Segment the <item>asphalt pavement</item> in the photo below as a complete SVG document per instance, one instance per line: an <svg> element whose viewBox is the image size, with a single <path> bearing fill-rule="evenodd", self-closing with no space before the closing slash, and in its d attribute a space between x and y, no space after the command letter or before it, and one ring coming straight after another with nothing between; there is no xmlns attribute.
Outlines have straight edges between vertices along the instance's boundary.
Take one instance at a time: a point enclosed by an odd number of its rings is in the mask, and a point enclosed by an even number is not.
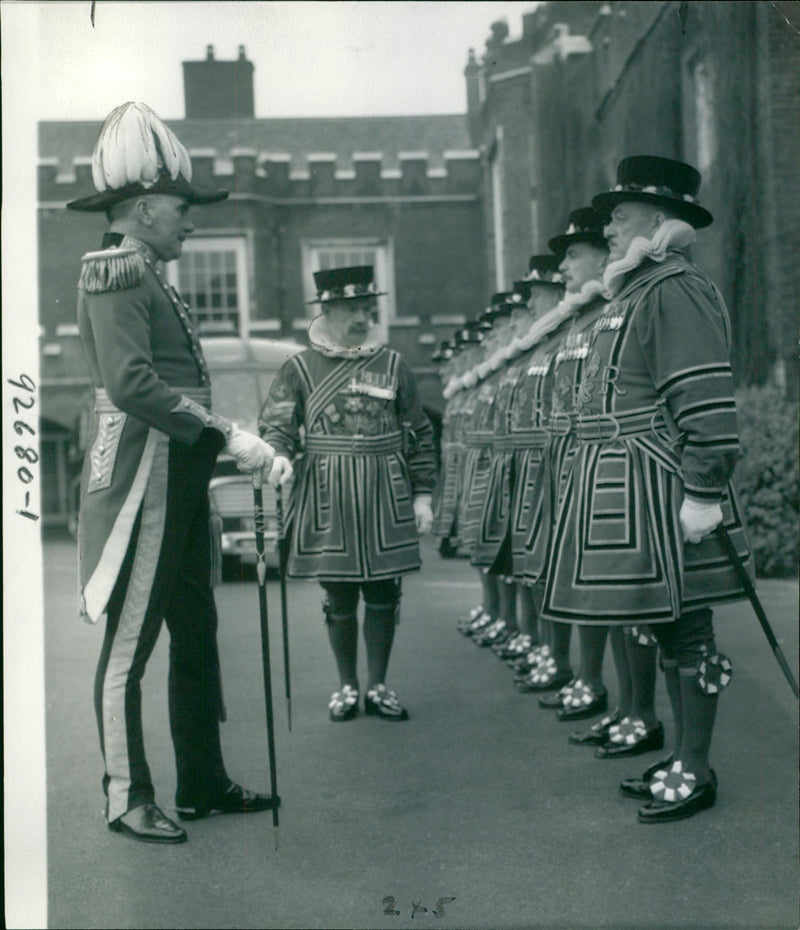
<svg viewBox="0 0 800 930"><path fill-rule="evenodd" d="M71 540L52 538L44 546L48 817L48 926L56 928L587 928L722 928L797 928L798 914L798 706L746 601L717 610L718 645L734 662L734 680L720 700L712 763L720 780L717 806L687 821L657 827L636 822L637 802L621 796L617 783L662 757L656 752L629 760L596 761L591 750L566 744L570 727L514 689L507 666L457 633L455 622L480 600L477 574L464 560L443 560L425 540L423 572L405 579L401 619L387 682L410 710L411 721L396 724L363 716L342 725L329 722L326 703L337 682L321 616L320 589L313 583L289 582L293 730L287 728L277 581L268 582L279 791L283 799L277 840L270 813L213 817L186 825L190 841L174 848L140 844L108 831L103 820L102 767L92 707L92 682L103 631L75 619L76 552ZM219 587L220 651L228 719L221 732L230 777L254 789L269 790L257 590L252 577ZM159 802L168 814L174 803L175 771L166 710L167 632L163 632L143 681L144 737ZM798 584L792 581L763 581L757 586L781 645L796 670L798 650ZM660 678L656 706L672 736L666 693ZM605 675L613 701L616 675L608 655Z"/></svg>

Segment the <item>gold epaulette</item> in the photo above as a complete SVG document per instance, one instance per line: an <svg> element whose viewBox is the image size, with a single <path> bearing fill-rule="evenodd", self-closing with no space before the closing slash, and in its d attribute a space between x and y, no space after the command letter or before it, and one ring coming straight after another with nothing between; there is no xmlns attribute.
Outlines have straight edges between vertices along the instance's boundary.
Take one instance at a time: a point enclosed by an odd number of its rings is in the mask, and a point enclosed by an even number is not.
<svg viewBox="0 0 800 930"><path fill-rule="evenodd" d="M144 276L145 268L144 258L138 250L131 248L123 249L114 248L85 254L82 259L83 264L78 286L87 293L96 294L124 290L138 285Z"/></svg>

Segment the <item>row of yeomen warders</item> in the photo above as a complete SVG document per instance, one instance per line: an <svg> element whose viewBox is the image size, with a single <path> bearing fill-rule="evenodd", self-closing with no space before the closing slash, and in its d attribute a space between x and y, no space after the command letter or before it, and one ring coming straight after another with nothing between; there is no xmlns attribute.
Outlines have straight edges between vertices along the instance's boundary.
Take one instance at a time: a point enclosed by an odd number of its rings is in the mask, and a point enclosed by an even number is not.
<svg viewBox="0 0 800 930"><path fill-rule="evenodd" d="M532 256L527 274L436 352L447 402L443 424L442 471L435 501L435 531L443 544L469 556L482 581L482 602L458 628L480 646L489 646L514 667L519 690L542 693L538 703L565 721L601 718L568 740L591 747L601 759L662 749L665 729L655 716L654 696L658 651L676 726L673 753L620 786L624 794L643 800L638 820L655 824L689 817L715 803L718 783L708 758L718 695L731 678L731 664L715 647L711 607L745 595L715 530L723 523L749 570L753 564L730 478L739 451L730 358L730 321L719 290L686 258L686 248L713 218L697 201L701 175L689 165L664 158L635 156L620 162L616 187L571 213L567 230L547 243L552 253ZM619 683L613 710L602 677L603 653L609 640ZM578 626L580 668L569 665L572 626Z"/></svg>

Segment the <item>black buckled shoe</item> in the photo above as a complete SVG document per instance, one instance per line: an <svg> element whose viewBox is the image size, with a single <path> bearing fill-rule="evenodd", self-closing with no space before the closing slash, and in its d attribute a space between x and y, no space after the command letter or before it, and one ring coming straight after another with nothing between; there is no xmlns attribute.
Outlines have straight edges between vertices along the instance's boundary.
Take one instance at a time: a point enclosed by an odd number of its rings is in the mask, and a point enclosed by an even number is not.
<svg viewBox="0 0 800 930"><path fill-rule="evenodd" d="M108 824L109 831L117 832L141 842L160 844L176 844L185 842L187 838L186 832L177 824L171 820L153 803L146 803L135 808Z"/></svg>
<svg viewBox="0 0 800 930"><path fill-rule="evenodd" d="M378 684L368 690L365 697L365 714L370 715L375 715L387 720L398 721L404 721L409 719L409 715L406 709L401 706L395 693L386 688L384 684Z"/></svg>
<svg viewBox="0 0 800 930"><path fill-rule="evenodd" d="M458 631L467 636L467 632L472 624L485 613L484 612L482 605L478 605L470 611L467 617L460 619L457 623L457 627Z"/></svg>
<svg viewBox="0 0 800 930"><path fill-rule="evenodd" d="M659 761L647 768L640 778L631 778L623 780L620 784L620 790L623 795L631 798L649 800L653 797L650 789L650 785L653 775L660 770L671 766L674 757L671 753L667 758Z"/></svg>
<svg viewBox="0 0 800 930"><path fill-rule="evenodd" d="M538 704L541 708L549 710L558 710L563 708L565 698L571 693L573 688L580 684L580 681L572 678L566 685L557 691L541 696L538 701Z"/></svg>
<svg viewBox="0 0 800 930"><path fill-rule="evenodd" d="M489 625L482 631L472 636L473 642L482 647L487 647L497 643L505 642L508 637L508 631L507 626L504 620L498 619Z"/></svg>
<svg viewBox="0 0 800 930"><path fill-rule="evenodd" d="M538 693L558 690L572 680L572 672L568 669L557 670L554 660L550 659L533 669L526 675L516 680L517 688L523 693Z"/></svg>
<svg viewBox="0 0 800 930"><path fill-rule="evenodd" d="M486 630L495 621L488 613L484 612L473 620L462 631L466 637L472 638Z"/></svg>
<svg viewBox="0 0 800 930"><path fill-rule="evenodd" d="M590 686L584 684L579 687L574 687L570 693L563 700L561 709L557 711L557 718L563 722L588 718L606 712L608 705L608 695L605 690L598 692Z"/></svg>
<svg viewBox="0 0 800 930"><path fill-rule="evenodd" d="M227 790L215 798L201 805L183 805L175 806L180 820L195 820L218 814L247 813L254 813L272 809L275 804L280 805L280 797L275 801L271 795L260 794L248 790L237 784L231 782Z"/></svg>
<svg viewBox="0 0 800 930"><path fill-rule="evenodd" d="M711 777L709 781L701 785L694 787L689 791L691 781L683 783L683 797L678 788L678 797L673 801L666 798L656 798L638 810L638 821L644 823L665 823L689 818L701 811L709 808L715 805L718 785L714 770L710 770ZM688 776L689 780L694 777Z"/></svg>
<svg viewBox="0 0 800 930"><path fill-rule="evenodd" d="M604 745L600 746L595 753L596 758L603 759L617 758L637 755L650 751L663 749L665 738L663 724L659 722L653 727L648 730L639 718L624 718L619 724L610 728L608 732L608 738Z"/></svg>
<svg viewBox="0 0 800 930"><path fill-rule="evenodd" d="M353 719L357 716L359 708L358 707L359 693L358 688L348 684L342 686L341 691L334 692L331 697L329 703L329 716L332 722L341 722Z"/></svg>
<svg viewBox="0 0 800 930"><path fill-rule="evenodd" d="M615 712L606 716L582 733L572 733L568 738L568 742L574 745L593 746L601 746L607 742L609 729L620 721L619 714Z"/></svg>
<svg viewBox="0 0 800 930"><path fill-rule="evenodd" d="M503 660L507 662L514 662L530 652L531 648L531 642L529 634L516 633L508 642L500 646L493 647L493 651Z"/></svg>

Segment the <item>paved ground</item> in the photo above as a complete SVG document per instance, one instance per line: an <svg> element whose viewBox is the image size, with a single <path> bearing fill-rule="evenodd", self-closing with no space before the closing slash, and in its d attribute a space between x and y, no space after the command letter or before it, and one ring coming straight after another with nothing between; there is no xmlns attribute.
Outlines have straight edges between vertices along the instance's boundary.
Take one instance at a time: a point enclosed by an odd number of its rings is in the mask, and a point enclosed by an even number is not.
<svg viewBox="0 0 800 930"><path fill-rule="evenodd" d="M54 540L45 546L49 877L49 926L57 928L593 928L794 928L798 926L798 707L747 604L719 610L718 644L735 662L734 681L721 702L713 758L720 782L718 805L690 821L658 827L636 823L637 802L619 796L616 783L659 757L598 762L589 750L566 745L568 727L515 691L507 667L457 634L454 623L479 599L476 575L463 561L442 561L427 544L425 571L407 581L390 680L412 712L412 721L399 725L364 717L340 726L327 721L326 700L336 681L320 617L318 587L291 583L293 732L286 727L277 585L270 585L279 786L283 799L277 852L270 814L214 818L189 825L190 842L178 847L149 847L107 832L102 815L101 764L91 706L92 676L102 632L74 620L75 549L71 542ZM268 789L256 586L248 581L219 589L222 664L229 721L222 728L229 774L255 788ZM146 740L159 800L167 810L173 804L174 766L166 716L166 634L158 644L144 681ZM797 657L798 584L763 582L758 587L787 656ZM663 720L670 720L662 681L657 702ZM451 898L440 914L433 911L441 898ZM613 695L614 674L609 660L607 679Z"/></svg>

